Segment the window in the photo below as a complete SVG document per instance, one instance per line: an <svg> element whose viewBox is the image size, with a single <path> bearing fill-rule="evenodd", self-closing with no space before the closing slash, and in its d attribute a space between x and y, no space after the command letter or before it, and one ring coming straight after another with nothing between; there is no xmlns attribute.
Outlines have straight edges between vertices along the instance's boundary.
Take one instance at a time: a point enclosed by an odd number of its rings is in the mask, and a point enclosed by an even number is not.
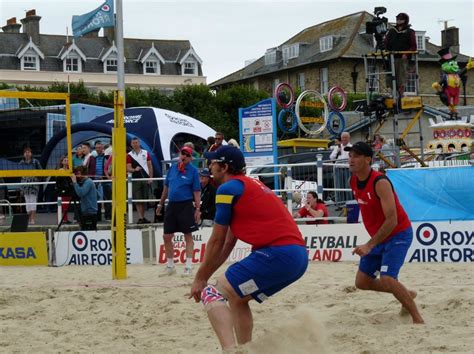
<svg viewBox="0 0 474 354"><path fill-rule="evenodd" d="M107 59L105 63L105 72L117 72L117 59Z"/></svg>
<svg viewBox="0 0 474 354"><path fill-rule="evenodd" d="M297 84L298 88L302 91L305 90L305 77L304 73L298 73L297 80Z"/></svg>
<svg viewBox="0 0 474 354"><path fill-rule="evenodd" d="M197 73L196 66L196 62L192 61L188 61L184 63L184 66L183 75L196 75Z"/></svg>
<svg viewBox="0 0 474 354"><path fill-rule="evenodd" d="M144 67L144 74L159 74L158 69L158 62L156 61L146 61Z"/></svg>
<svg viewBox="0 0 474 354"><path fill-rule="evenodd" d="M328 68L321 68L320 71L320 78L321 94L327 94L329 89L328 70Z"/></svg>
<svg viewBox="0 0 474 354"><path fill-rule="evenodd" d="M290 59L298 57L299 53L299 44L292 44L294 45L284 46L283 49L283 59L284 61L288 61Z"/></svg>
<svg viewBox="0 0 474 354"><path fill-rule="evenodd" d="M369 87L369 91L374 92L380 92L380 85L379 79L380 75L375 75L378 71L376 64L372 63L369 63L368 68L368 72L369 76L368 79Z"/></svg>
<svg viewBox="0 0 474 354"><path fill-rule="evenodd" d="M64 61L64 71L67 72L79 72L81 71L80 66L80 59L76 57L67 57Z"/></svg>
<svg viewBox="0 0 474 354"><path fill-rule="evenodd" d="M410 73L410 72L408 73L407 84L405 89L405 93L410 94L415 94L417 93L416 80L416 73Z"/></svg>
<svg viewBox="0 0 474 354"><path fill-rule="evenodd" d="M276 59L277 55L276 56L276 51L270 51L272 52L267 52L265 55L265 65L269 65L274 64L276 63Z"/></svg>
<svg viewBox="0 0 474 354"><path fill-rule="evenodd" d="M321 38L320 38L319 42L320 48L320 52L324 52L332 50L333 46L333 36L326 36Z"/></svg>
<svg viewBox="0 0 474 354"><path fill-rule="evenodd" d="M39 63L38 58L37 56L25 55L22 59L22 70L33 71L39 71Z"/></svg>
<svg viewBox="0 0 474 354"><path fill-rule="evenodd" d="M424 31L422 32L415 32L416 34L416 36L417 50L423 52L426 50L425 41L425 33Z"/></svg>

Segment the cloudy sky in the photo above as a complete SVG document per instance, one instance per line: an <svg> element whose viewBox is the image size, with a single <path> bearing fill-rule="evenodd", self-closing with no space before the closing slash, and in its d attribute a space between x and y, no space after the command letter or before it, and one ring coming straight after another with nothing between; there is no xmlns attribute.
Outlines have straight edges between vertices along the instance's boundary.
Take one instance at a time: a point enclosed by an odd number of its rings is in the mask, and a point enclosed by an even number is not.
<svg viewBox="0 0 474 354"><path fill-rule="evenodd" d="M460 45L462 54L474 56L474 0L423 0L347 1L297 0L275 1L264 0L214 1L190 0L161 1L156 0L123 0L124 18L124 37L129 38L174 39L189 39L203 62L204 75L210 83L243 67L246 60L258 58L263 55L266 49L279 45L300 31L310 26L345 15L365 10L371 13L376 5L387 7L386 17L392 22L400 11L409 14L414 30L425 30L433 43L440 44L441 40L440 32L444 25L441 21L448 20L449 25L457 26L460 30ZM101 4L102 0L0 0L0 25L4 25L9 17L17 17L17 21L24 17L25 10L36 9L38 15L42 17L40 27L43 34L65 34L67 26L71 34L70 24L72 15L79 15L90 11Z"/></svg>

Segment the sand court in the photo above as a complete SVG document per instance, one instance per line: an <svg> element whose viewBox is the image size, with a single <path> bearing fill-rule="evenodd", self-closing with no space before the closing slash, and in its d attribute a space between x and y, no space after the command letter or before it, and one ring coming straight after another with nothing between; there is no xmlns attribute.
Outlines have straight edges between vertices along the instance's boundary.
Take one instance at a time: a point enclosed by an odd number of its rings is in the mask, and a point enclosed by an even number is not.
<svg viewBox="0 0 474 354"><path fill-rule="evenodd" d="M8 352L43 351L152 352L185 353L220 353L219 345L201 305L187 299L185 295L189 290L192 279L179 276L159 277L161 266L147 265L128 266L128 280L113 281L110 267L87 266L49 267L0 267L0 351ZM472 263L409 263L402 268L401 279L408 287L418 291L417 303L427 324L423 326L412 325L410 317L399 315L400 305L391 295L357 290L353 286L357 262L323 263L312 262L302 279L260 305L251 303L254 319L254 342L242 348L243 352L254 353L403 352L470 352L474 346L474 322L471 317L474 306L474 273Z"/></svg>

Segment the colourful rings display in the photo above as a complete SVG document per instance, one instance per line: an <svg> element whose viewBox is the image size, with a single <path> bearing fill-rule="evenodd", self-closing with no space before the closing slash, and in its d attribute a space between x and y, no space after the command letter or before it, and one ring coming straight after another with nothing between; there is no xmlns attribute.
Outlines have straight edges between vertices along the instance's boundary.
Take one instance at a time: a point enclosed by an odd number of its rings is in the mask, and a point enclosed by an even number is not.
<svg viewBox="0 0 474 354"><path fill-rule="evenodd" d="M295 113L293 109L282 109L279 114L278 116L278 120L277 120L279 128L284 132L288 133L292 133L296 131L298 125L298 121ZM289 123L292 125L288 128ZM285 119L286 121L287 124L285 124Z"/></svg>
<svg viewBox="0 0 474 354"><path fill-rule="evenodd" d="M277 85L275 89L274 96L277 102L281 107L285 109L290 108L293 104L295 99L295 95L293 90L291 86L289 84L285 83L281 83ZM284 102L283 97L287 95L286 94L285 89L289 91L290 97L288 101L289 102Z"/></svg>
<svg viewBox="0 0 474 354"><path fill-rule="evenodd" d="M328 104L331 109L332 110L336 112L342 112L340 111L346 110L345 109L347 105L347 95L345 91L340 87L338 86L334 86L329 90L328 95ZM337 105L334 99L336 94L339 94L341 98L341 102L340 105Z"/></svg>
<svg viewBox="0 0 474 354"><path fill-rule="evenodd" d="M327 128L328 132L334 136L337 136L344 132L345 128L345 121L344 117L341 112L333 111L332 110L328 117ZM338 124L338 129L335 129L336 121Z"/></svg>

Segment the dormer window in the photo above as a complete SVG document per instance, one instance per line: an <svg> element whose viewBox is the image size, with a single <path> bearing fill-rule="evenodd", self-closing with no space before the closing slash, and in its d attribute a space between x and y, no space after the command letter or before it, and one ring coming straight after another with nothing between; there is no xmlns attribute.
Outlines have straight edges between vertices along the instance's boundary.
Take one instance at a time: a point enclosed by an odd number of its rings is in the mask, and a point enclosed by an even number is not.
<svg viewBox="0 0 474 354"><path fill-rule="evenodd" d="M64 71L67 72L80 72L80 59L77 57L69 57L64 60Z"/></svg>
<svg viewBox="0 0 474 354"><path fill-rule="evenodd" d="M274 49L272 50L267 50L267 52L265 54L265 65L271 65L276 63L277 55L276 50Z"/></svg>
<svg viewBox="0 0 474 354"><path fill-rule="evenodd" d="M299 43L295 43L297 44L287 45L283 46L282 50L283 54L283 59L284 61L288 61L289 59L296 58L299 56Z"/></svg>
<svg viewBox="0 0 474 354"><path fill-rule="evenodd" d="M117 72L118 68L118 63L117 59L113 58L108 58L110 59L106 59L104 66L104 72L106 73L113 72L113 73Z"/></svg>
<svg viewBox="0 0 474 354"><path fill-rule="evenodd" d="M195 61L185 61L184 64L183 75L196 75L197 71L197 66Z"/></svg>
<svg viewBox="0 0 474 354"><path fill-rule="evenodd" d="M159 74L159 69L158 61L154 60L147 60L144 64L144 74L149 74L154 75Z"/></svg>
<svg viewBox="0 0 474 354"><path fill-rule="evenodd" d="M425 35L426 31L415 31L416 38L417 48L418 51L423 52L426 50Z"/></svg>
<svg viewBox="0 0 474 354"><path fill-rule="evenodd" d="M76 44L74 39L72 43L67 43L61 50L59 54L60 59L63 60L63 71L66 72L78 73L82 72L82 61L86 62L87 60L85 55L79 48Z"/></svg>
<svg viewBox="0 0 474 354"><path fill-rule="evenodd" d="M21 62L21 69L25 71L39 71L39 57L35 55L26 55L22 57Z"/></svg>
<svg viewBox="0 0 474 354"><path fill-rule="evenodd" d="M191 47L188 51L181 59L179 63L181 66L181 71L182 75L191 75L198 76L199 74L199 66L197 65L201 64L202 66L202 61L197 54L193 48Z"/></svg>
<svg viewBox="0 0 474 354"><path fill-rule="evenodd" d="M320 53L329 51L333 49L333 36L327 36L320 38L319 43L320 49Z"/></svg>

